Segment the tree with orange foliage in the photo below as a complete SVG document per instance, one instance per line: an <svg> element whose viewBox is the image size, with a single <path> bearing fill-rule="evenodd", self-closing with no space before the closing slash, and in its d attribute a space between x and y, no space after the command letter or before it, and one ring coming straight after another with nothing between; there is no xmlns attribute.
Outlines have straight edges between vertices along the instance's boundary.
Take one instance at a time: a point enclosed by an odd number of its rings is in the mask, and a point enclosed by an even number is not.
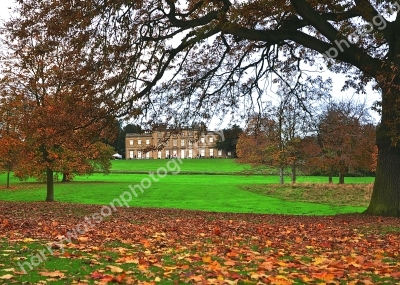
<svg viewBox="0 0 400 285"><path fill-rule="evenodd" d="M269 106L265 109L265 113L252 119L245 133L240 138L241 142L240 146L241 150L239 155L240 161L256 164L264 164L266 159L274 166L279 169L280 183L284 184L284 172L285 168L290 168L292 183L296 183L297 169L299 162L304 155L301 148L301 141L304 134L308 132L311 126L311 114L315 98L324 96L328 94L330 82L328 81L321 85L321 88L316 90L313 85L295 83L293 87L289 85L283 85L276 96L278 104ZM305 97L301 103L298 99L300 97Z"/></svg>
<svg viewBox="0 0 400 285"><path fill-rule="evenodd" d="M3 107L12 106L13 110L10 114L19 142L23 142L23 148L14 148L11 136L1 138L11 147L7 151L17 152L21 162L14 168L15 174L20 177L34 176L47 181L47 190L46 201L54 201L54 174L58 172L83 174L90 173L99 166L106 170L110 167L109 159L114 150L102 142L105 139L111 139L114 135L115 121L114 117L116 105L115 100L108 94L107 89L101 83L106 71L87 53L85 46L73 45L63 38L68 35L72 38L82 39L91 35L71 29L64 34L58 33L56 25L45 26L39 21L27 23L15 17L7 23L4 34L6 50L1 64L2 76L0 84ZM30 13L28 10L21 13Z"/></svg>
<svg viewBox="0 0 400 285"><path fill-rule="evenodd" d="M238 161L244 163L248 163L256 165L265 164L272 164L272 159L268 154L267 149L268 145L273 145L276 140L276 123L272 120L270 120L265 118L261 119L255 118L250 122L245 130L239 137L236 148L237 149Z"/></svg>
<svg viewBox="0 0 400 285"><path fill-rule="evenodd" d="M282 108L278 108L278 117L272 119L265 116L253 118L244 132L239 137L237 146L238 161L244 163L249 163L255 165L260 165L264 164L273 166L279 169L280 184L284 184L284 171L286 167L290 167L292 174L292 183L296 183L296 172L297 162L300 156L300 138L292 128L294 125L283 124L284 119L283 117ZM290 122L289 118L285 123Z"/></svg>
<svg viewBox="0 0 400 285"><path fill-rule="evenodd" d="M375 146L372 154L372 166L371 164L370 169L372 172L376 172L377 164L378 149L377 146Z"/></svg>
<svg viewBox="0 0 400 285"><path fill-rule="evenodd" d="M24 143L19 135L17 127L17 119L14 115L16 111L13 105L9 103L9 99L6 97L0 97L0 171L5 171L7 174L6 188L10 188L10 173L18 166L21 159L21 154L24 148Z"/></svg>
<svg viewBox="0 0 400 285"><path fill-rule="evenodd" d="M346 102L331 102L321 116L319 120L316 139L314 140L308 140L308 144L307 148L313 153L308 155L308 161L309 165L317 166L328 174L329 182L332 183L332 177L335 172L339 173L339 183L343 185L345 175L352 169L357 169L365 171L369 171L372 161L372 155L375 143L375 126L370 123L370 118L365 106L361 104L357 105L350 101Z"/></svg>

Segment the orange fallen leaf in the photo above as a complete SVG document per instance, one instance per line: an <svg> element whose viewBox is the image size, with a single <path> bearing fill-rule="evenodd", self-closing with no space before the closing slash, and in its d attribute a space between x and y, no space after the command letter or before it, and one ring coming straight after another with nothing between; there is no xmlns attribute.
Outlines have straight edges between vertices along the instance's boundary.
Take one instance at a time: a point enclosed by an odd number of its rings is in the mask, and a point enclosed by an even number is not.
<svg viewBox="0 0 400 285"><path fill-rule="evenodd" d="M229 261L225 261L224 264L224 265L229 266L233 266L237 263L236 262L232 260L227 260Z"/></svg>
<svg viewBox="0 0 400 285"><path fill-rule="evenodd" d="M56 271L50 272L39 272L39 275L47 277L60 278L64 278L65 276L66 275L62 272L57 270Z"/></svg>
<svg viewBox="0 0 400 285"><path fill-rule="evenodd" d="M78 237L78 239L77 240L81 243L87 243L89 239L88 237Z"/></svg>
<svg viewBox="0 0 400 285"><path fill-rule="evenodd" d="M108 268L112 271L110 272L116 273L120 273L124 271L122 268L115 266L111 265L108 265L107 268Z"/></svg>
<svg viewBox="0 0 400 285"><path fill-rule="evenodd" d="M122 283L126 276L126 273L125 272L121 274L116 276L115 278L114 276L114 281L119 282L117 283Z"/></svg>
<svg viewBox="0 0 400 285"><path fill-rule="evenodd" d="M335 275L331 273L323 272L321 273L314 273L313 272L312 277L325 281L325 282L334 280L335 279Z"/></svg>
<svg viewBox="0 0 400 285"><path fill-rule="evenodd" d="M211 263L212 262L212 258L209 256L204 256L202 259L203 262L206 263Z"/></svg>
<svg viewBox="0 0 400 285"><path fill-rule="evenodd" d="M14 277L14 276L10 274L5 274L7 275L0 276L0 279L4 280L8 280Z"/></svg>
<svg viewBox="0 0 400 285"><path fill-rule="evenodd" d="M213 234L214 232L214 235L220 236L221 235L221 231L220 227L216 226L214 229Z"/></svg>
<svg viewBox="0 0 400 285"><path fill-rule="evenodd" d="M196 282L200 282L204 280L204 277L202 275L198 275L196 276L192 276L188 279L191 280L192 280Z"/></svg>

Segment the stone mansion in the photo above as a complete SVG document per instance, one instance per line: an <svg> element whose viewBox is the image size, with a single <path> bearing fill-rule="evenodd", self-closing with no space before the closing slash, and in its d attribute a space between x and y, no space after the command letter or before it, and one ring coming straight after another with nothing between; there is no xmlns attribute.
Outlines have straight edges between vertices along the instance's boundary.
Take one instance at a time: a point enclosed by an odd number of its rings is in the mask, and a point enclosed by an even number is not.
<svg viewBox="0 0 400 285"><path fill-rule="evenodd" d="M145 131L142 133L127 133L125 139L126 159L153 159L176 158L214 158L219 157L224 158L233 156L233 154L224 150L215 149L215 144L219 137L223 137L222 131L210 131L202 132L198 129L192 128L186 128L177 133L170 133L165 130Z"/></svg>

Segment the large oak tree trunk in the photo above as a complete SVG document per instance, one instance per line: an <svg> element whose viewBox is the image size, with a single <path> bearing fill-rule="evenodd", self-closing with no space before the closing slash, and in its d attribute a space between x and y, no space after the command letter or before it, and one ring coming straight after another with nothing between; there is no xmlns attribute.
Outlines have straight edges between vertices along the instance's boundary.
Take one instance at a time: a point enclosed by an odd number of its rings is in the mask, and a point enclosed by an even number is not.
<svg viewBox="0 0 400 285"><path fill-rule="evenodd" d="M369 207L365 212L369 214L387 216L400 216L400 150L392 147L381 147L378 151L378 158L375 182Z"/></svg>
<svg viewBox="0 0 400 285"><path fill-rule="evenodd" d="M51 168L47 167L46 169L47 191L46 201L49 202L53 202L54 200L54 184L53 171Z"/></svg>
<svg viewBox="0 0 400 285"><path fill-rule="evenodd" d="M373 191L369 207L366 211L367 214L386 216L393 216L400 217L400 146L395 147L391 145L390 140L385 129L382 126L378 128L377 135L377 139L378 153L376 175Z"/></svg>
<svg viewBox="0 0 400 285"><path fill-rule="evenodd" d="M400 77L398 74L397 77L383 88L382 97L382 116L380 125L377 130L376 141L378 149L376 176L370 204L365 213L375 215L400 217L400 142L396 146L392 143L394 138L399 136L400 127L397 128L397 134L395 134L393 126L400 126L400 111L398 105L398 100L400 92L399 88L400 84Z"/></svg>

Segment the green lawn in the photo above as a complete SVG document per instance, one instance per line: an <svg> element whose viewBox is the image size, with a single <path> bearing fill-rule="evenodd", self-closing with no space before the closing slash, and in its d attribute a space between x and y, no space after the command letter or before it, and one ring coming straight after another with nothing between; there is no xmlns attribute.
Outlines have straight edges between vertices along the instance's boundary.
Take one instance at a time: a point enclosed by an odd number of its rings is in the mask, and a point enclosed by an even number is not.
<svg viewBox="0 0 400 285"><path fill-rule="evenodd" d="M183 162L180 166L182 172L228 172L236 172L251 169L251 166L246 164L240 164L236 163L234 159L182 159L182 163ZM112 160L112 166L111 171L155 171L161 167L165 167L169 160L165 159L143 159L139 160L137 159L135 160Z"/></svg>
<svg viewBox="0 0 400 285"><path fill-rule="evenodd" d="M287 195L281 191L267 191L275 188L280 179L275 175L240 175L234 173L252 173L249 165L238 164L232 159L184 159L181 164L176 160L162 160L119 160L113 161L112 173L105 175L98 173L88 176L75 177L74 181L69 183L55 183L55 199L61 202L106 205L113 201L116 206L125 199L130 207L172 208L220 212L253 213L264 213L322 215L364 211L365 207L355 204L338 205L325 199L323 203L317 203L318 195L313 194L313 200L301 199L301 202L287 197L299 197L299 195ZM12 176L11 183L11 190L0 188L0 200L9 201L41 201L45 198L46 188L44 183L35 182L31 179L27 182L21 182ZM327 182L327 178L318 176L298 176L299 186L304 183L315 184ZM373 177L347 177L345 183L373 183ZM137 197L130 198L130 187L140 186L143 182L143 194L140 189L136 189ZM1 174L0 181L5 181L5 174ZM290 185L290 180L288 176L285 181Z"/></svg>
<svg viewBox="0 0 400 285"><path fill-rule="evenodd" d="M292 201L285 201L275 197L247 191L240 186L247 185L257 185L278 183L278 177L274 176L214 175L199 174L195 175L176 175L168 174L163 179L153 174L157 182L151 179L149 174L129 174L113 173L108 175L96 174L85 177L76 177L75 181L68 183L55 183L55 197L57 201L64 202L106 205L122 195L129 190L129 186L141 185L142 181L151 181L151 186L142 193L137 189L138 196L129 201L129 206L140 207L172 208L222 212L253 213L267 213L321 215L329 215L333 214L364 211L365 207L342 206ZM11 201L42 201L45 197L45 184L36 182L17 182L13 178L12 185L18 185L18 189L7 190L3 188L0 192L0 200ZM315 183L326 181L326 177L299 177L299 181ZM371 182L373 178L348 178L348 182L356 183L365 182ZM0 180L5 181L5 175L1 175ZM129 194L125 194L125 200L129 200Z"/></svg>

